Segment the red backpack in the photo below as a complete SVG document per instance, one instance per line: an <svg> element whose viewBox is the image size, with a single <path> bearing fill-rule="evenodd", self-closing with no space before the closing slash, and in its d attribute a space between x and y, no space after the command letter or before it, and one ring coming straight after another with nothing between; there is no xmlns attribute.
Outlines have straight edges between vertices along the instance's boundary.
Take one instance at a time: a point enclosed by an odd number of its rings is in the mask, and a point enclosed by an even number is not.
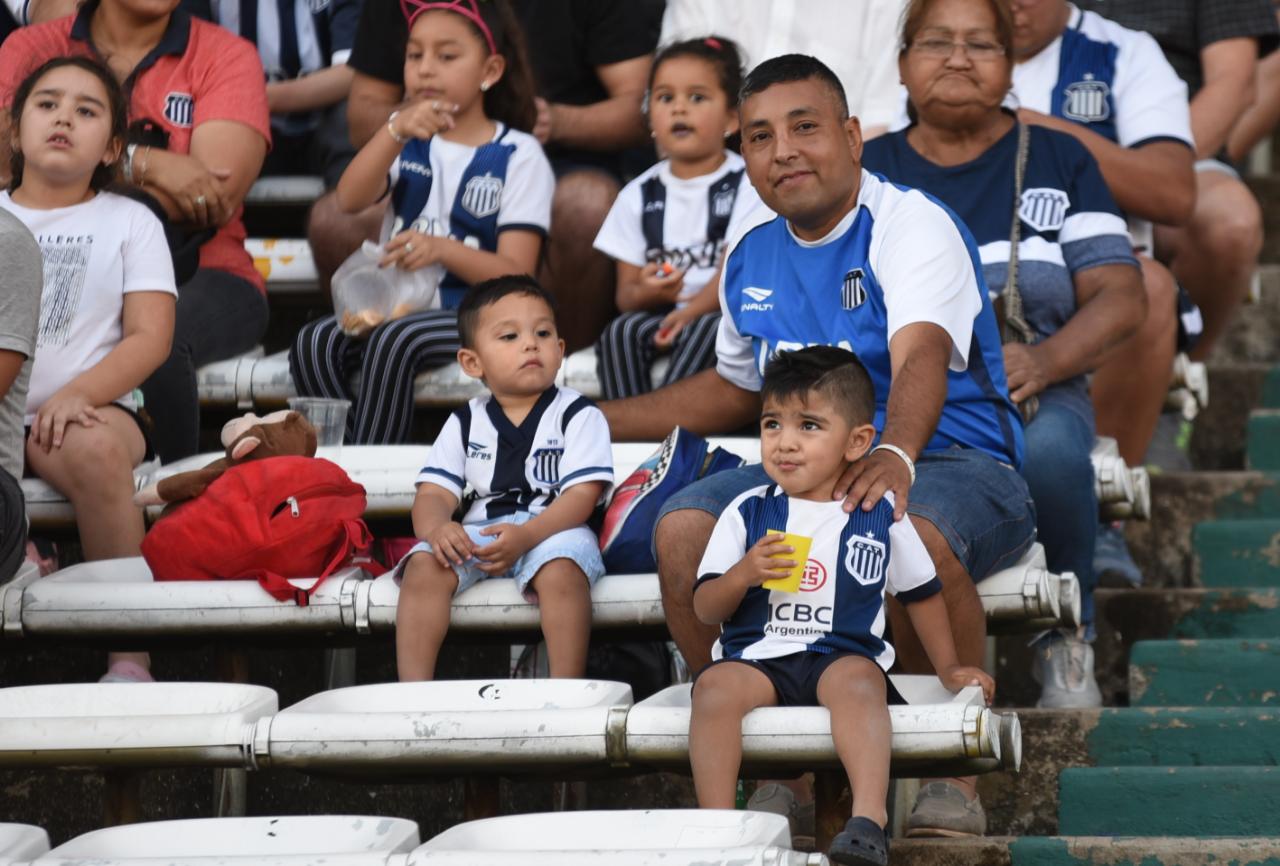
<svg viewBox="0 0 1280 866"><path fill-rule="evenodd" d="M318 457L281 456L249 461L230 468L196 498L182 503L155 523L143 540L142 553L156 581L256 579L273 597L306 606L310 596L330 574L352 561L357 553L370 545L373 538L361 518L366 505L365 491L336 464ZM301 590L288 583L289 578L319 578L310 590Z"/></svg>

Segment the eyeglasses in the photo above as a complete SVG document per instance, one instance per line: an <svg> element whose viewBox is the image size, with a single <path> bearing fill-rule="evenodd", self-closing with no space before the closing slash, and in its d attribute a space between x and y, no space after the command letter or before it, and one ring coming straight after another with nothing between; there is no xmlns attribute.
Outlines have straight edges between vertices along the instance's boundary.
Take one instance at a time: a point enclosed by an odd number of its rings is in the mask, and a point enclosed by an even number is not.
<svg viewBox="0 0 1280 866"><path fill-rule="evenodd" d="M909 47L914 51L925 56L937 58L951 58L956 48L962 49L971 60L978 61L992 60L1005 54L1005 48L998 43L981 40L967 40L959 42L938 38L928 38L913 41Z"/></svg>

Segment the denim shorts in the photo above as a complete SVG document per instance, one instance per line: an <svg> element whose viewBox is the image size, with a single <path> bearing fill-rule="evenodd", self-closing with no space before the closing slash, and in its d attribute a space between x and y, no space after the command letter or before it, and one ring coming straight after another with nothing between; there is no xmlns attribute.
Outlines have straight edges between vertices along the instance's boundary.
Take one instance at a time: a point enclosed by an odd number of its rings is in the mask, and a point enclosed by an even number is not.
<svg viewBox="0 0 1280 866"><path fill-rule="evenodd" d="M954 554L975 582L1015 563L1035 539L1035 510L1025 481L1015 470L979 450L957 447L924 455L916 463L917 477L909 496L908 513L929 521L946 539ZM755 464L721 472L698 481L666 500L657 521L674 510L699 509L718 517L739 494L770 481L761 464Z"/></svg>
<svg viewBox="0 0 1280 866"><path fill-rule="evenodd" d="M491 576L480 570L481 562L473 557L453 567L459 582L455 595L483 580L504 577L514 579L519 591L531 601L536 600L528 585L544 565L556 559L570 559L582 570L592 586L605 572L596 535L585 526L578 526L552 535L518 558L506 573ZM534 516L526 512L519 513L474 524L465 524L464 528L474 545L481 547L491 543L494 537L481 535L480 530L488 526L506 523L521 525L528 522ZM394 574L398 582L409 558L417 553L433 553L433 548L428 542L420 541L397 564Z"/></svg>

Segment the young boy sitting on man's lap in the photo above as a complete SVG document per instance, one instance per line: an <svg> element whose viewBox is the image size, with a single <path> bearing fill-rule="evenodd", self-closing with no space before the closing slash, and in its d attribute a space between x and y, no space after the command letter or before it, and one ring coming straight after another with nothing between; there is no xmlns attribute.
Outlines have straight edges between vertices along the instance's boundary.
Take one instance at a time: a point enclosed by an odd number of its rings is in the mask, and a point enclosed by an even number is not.
<svg viewBox="0 0 1280 866"><path fill-rule="evenodd" d="M950 690L980 684L990 701L995 684L983 670L960 665L931 559L910 520L894 521L891 493L872 510L845 513L833 490L844 469L867 452L876 437L874 387L856 356L843 349L821 346L778 354L766 367L762 391L761 448L763 467L773 483L744 492L719 518L698 571L693 610L704 623L722 625L712 664L695 681L689 747L698 802L704 808L733 808L741 759L742 717L757 707L822 705L830 709L833 743L848 775L853 795L853 816L833 842L829 857L840 864L887 864L888 848L885 832L891 737L888 703L903 703L885 674L894 661L894 650L884 639L886 590L908 605L908 612L940 679ZM762 582L786 575L796 564L794 547L784 543L784 532L812 540L798 593L762 588Z"/></svg>
<svg viewBox="0 0 1280 866"><path fill-rule="evenodd" d="M614 482L608 425L599 409L580 393L553 385L564 355L564 342L558 337L553 299L531 277L505 276L471 286L458 309L459 363L465 374L483 380L492 396L476 398L454 412L444 426L418 478L412 517L418 543L397 567L401 582L396 625L397 668L401 681L431 679L448 626L453 596L484 578L510 576L525 595L537 594L552 678L584 675L591 620L590 587L604 572L596 537L584 524ZM461 525L452 518L466 487L475 495Z"/></svg>

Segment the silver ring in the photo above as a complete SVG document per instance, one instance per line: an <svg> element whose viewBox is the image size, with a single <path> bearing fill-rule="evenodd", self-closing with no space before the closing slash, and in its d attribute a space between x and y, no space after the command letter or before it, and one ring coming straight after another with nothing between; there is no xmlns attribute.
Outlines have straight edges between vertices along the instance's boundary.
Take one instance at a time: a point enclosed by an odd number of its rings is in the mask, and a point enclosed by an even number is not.
<svg viewBox="0 0 1280 866"><path fill-rule="evenodd" d="M204 206L206 203L206 196L200 195L194 199L195 204L199 206Z"/></svg>
<svg viewBox="0 0 1280 866"><path fill-rule="evenodd" d="M411 242L406 241L404 248L407 253L412 252L413 247Z"/></svg>

